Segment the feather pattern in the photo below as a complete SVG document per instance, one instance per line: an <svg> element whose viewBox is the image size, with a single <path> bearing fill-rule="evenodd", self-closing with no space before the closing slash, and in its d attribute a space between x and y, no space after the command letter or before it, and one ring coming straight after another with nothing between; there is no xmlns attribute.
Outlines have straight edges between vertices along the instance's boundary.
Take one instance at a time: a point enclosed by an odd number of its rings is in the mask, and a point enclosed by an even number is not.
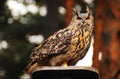
<svg viewBox="0 0 120 79"><path fill-rule="evenodd" d="M53 36L51 36L37 47L34 49L33 50L30 56L31 58L38 61L38 60L42 60L50 55L55 54L62 53L68 50L67 46L70 44L71 36L72 36L72 32L68 29L64 29L62 30L61 30L53 34ZM61 51L62 50L64 51Z"/></svg>

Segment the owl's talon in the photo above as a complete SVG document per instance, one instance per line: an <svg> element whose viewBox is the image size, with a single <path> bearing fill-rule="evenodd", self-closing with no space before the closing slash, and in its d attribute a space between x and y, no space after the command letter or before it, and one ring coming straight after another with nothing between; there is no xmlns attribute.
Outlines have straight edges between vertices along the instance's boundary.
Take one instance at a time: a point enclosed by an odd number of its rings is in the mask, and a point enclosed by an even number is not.
<svg viewBox="0 0 120 79"><path fill-rule="evenodd" d="M60 66L65 67L67 67L67 65L68 67L67 62L65 62Z"/></svg>

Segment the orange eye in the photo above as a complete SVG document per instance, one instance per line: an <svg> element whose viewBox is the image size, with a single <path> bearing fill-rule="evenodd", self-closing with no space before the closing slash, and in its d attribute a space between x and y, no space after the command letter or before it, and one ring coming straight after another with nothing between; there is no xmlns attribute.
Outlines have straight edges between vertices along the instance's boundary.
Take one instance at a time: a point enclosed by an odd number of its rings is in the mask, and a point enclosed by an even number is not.
<svg viewBox="0 0 120 79"><path fill-rule="evenodd" d="M77 17L78 20L83 19L81 17Z"/></svg>
<svg viewBox="0 0 120 79"><path fill-rule="evenodd" d="M85 18L88 19L90 19L90 17Z"/></svg>

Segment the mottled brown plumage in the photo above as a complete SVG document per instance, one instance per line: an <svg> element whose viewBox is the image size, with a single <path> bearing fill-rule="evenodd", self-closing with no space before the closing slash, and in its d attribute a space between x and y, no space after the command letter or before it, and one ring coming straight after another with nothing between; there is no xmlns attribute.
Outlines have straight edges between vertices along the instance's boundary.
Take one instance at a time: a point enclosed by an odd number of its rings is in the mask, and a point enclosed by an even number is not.
<svg viewBox="0 0 120 79"><path fill-rule="evenodd" d="M65 28L55 33L47 39L41 43L38 47L34 48L30 56L32 61L31 62L26 68L25 70L27 73L31 73L37 66L59 66L66 62L69 65L75 65L79 59L82 59L85 55L90 45L92 33L94 25L93 18L93 17L88 7L86 11L86 13L80 13L78 10L74 9L73 10L73 17L68 27Z"/></svg>

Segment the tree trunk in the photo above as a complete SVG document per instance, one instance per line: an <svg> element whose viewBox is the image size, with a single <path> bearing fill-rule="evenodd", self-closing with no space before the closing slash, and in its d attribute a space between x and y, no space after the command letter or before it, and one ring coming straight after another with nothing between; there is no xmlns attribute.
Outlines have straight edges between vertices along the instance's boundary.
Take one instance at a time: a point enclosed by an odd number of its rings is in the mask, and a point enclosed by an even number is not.
<svg viewBox="0 0 120 79"><path fill-rule="evenodd" d="M120 1L118 0L96 0L95 3L96 1L95 5L96 3L95 10L95 42L94 47L95 49L94 48L93 62L93 66L98 68L100 72L101 76L101 79L120 79ZM100 54L100 51L102 55L102 59L99 60L98 58Z"/></svg>
<svg viewBox="0 0 120 79"><path fill-rule="evenodd" d="M56 31L57 31L58 24L59 24L58 16L59 12L58 14L58 8L60 4L60 0L47 0L47 11L48 11L46 19L47 22L45 24L46 27L44 29L45 38L46 38L52 34Z"/></svg>
<svg viewBox="0 0 120 79"><path fill-rule="evenodd" d="M69 25L71 18L72 20L72 14L73 16L72 11L73 6L74 8L75 2L74 0L66 0L65 3L66 12L65 19L65 26L67 27Z"/></svg>

